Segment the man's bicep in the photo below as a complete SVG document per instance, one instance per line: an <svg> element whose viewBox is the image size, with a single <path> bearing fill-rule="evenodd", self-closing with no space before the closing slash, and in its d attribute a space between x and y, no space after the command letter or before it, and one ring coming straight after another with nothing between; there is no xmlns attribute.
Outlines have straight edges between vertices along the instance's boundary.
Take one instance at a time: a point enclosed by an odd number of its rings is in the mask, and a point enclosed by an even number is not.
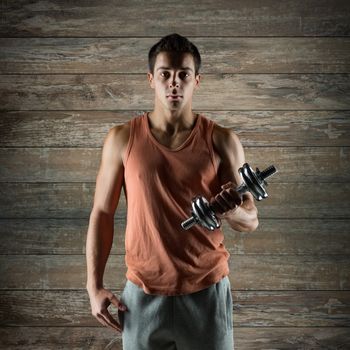
<svg viewBox="0 0 350 350"><path fill-rule="evenodd" d="M243 147L237 135L232 131L227 128L219 143L219 148L218 150L221 161L218 171L218 176L221 186L231 181L237 186L240 185L242 181L238 171L239 168L242 167L245 162L245 156L244 152Z"/></svg>
<svg viewBox="0 0 350 350"><path fill-rule="evenodd" d="M93 206L93 211L98 211L109 215L114 216L119 200L124 178L124 168L121 155L122 146L121 127L115 127L110 129L105 139L102 151L100 166L96 179L96 185Z"/></svg>
<svg viewBox="0 0 350 350"><path fill-rule="evenodd" d="M230 181L237 187L242 184L242 179L239 173L238 169L246 162L244 150L242 145L237 135L230 129L226 129L227 131L223 141L221 144L221 148L220 152L221 162L218 172L218 176L220 181L220 184L223 185ZM243 200L254 203L253 195L249 192L245 192L243 195Z"/></svg>

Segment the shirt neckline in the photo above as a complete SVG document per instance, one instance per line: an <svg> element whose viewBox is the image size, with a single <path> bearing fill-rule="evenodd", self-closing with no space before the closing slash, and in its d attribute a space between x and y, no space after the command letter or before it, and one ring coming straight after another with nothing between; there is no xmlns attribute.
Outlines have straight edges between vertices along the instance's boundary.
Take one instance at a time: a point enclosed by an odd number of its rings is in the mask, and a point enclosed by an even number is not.
<svg viewBox="0 0 350 350"><path fill-rule="evenodd" d="M154 143L159 147L167 151L174 152L178 151L185 147L190 141L193 138L199 127L199 126L201 115L200 113L197 114L197 118L196 119L195 124L191 132L187 138L182 144L177 147L173 149L166 146L158 142L159 141L155 138L150 129L149 124L148 116L149 112L144 112L143 116L144 122L146 125L146 129L149 136L153 143Z"/></svg>

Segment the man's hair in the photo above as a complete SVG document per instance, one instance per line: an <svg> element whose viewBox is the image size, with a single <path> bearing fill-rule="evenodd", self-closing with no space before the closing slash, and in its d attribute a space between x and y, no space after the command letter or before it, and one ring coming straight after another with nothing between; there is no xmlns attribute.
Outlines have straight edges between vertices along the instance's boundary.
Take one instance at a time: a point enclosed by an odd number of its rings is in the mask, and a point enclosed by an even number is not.
<svg viewBox="0 0 350 350"><path fill-rule="evenodd" d="M161 52L173 52L188 53L192 54L194 60L195 70L195 75L197 75L201 66L201 57L199 52L196 46L185 37L175 33L162 37L156 44L154 44L151 48L148 54L148 63L149 71L154 75L154 68L156 60L157 55Z"/></svg>

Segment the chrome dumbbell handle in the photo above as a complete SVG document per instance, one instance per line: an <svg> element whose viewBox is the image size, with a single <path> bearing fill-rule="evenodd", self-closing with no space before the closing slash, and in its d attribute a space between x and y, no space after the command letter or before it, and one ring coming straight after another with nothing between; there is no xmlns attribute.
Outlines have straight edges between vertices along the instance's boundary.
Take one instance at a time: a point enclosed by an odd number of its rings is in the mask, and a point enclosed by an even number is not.
<svg viewBox="0 0 350 350"><path fill-rule="evenodd" d="M265 179L270 176L276 173L277 169L272 165L261 172L257 167L255 173L247 163L245 163L238 171L243 181L241 185L236 188L236 191L241 194L248 191L252 193L255 199L259 201L268 197L268 195L264 187L268 185ZM192 216L181 223L182 228L186 230L198 223L209 230L213 230L221 226L221 220L216 217L214 207L202 196L198 195L192 199Z"/></svg>

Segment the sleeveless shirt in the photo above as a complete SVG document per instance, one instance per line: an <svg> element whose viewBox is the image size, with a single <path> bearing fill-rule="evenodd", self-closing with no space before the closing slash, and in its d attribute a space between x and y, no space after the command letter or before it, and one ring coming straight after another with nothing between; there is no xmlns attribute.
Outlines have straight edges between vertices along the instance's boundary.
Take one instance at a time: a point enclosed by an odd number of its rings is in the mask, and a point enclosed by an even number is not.
<svg viewBox="0 0 350 350"><path fill-rule="evenodd" d="M207 288L229 274L229 266L228 262L230 255L223 243L224 236L221 228L210 231L197 224L185 231L180 224L191 215L191 199L199 194L205 197L208 201L222 190L216 173L212 133L215 122L198 113L193 129L187 139L174 150L160 144L150 131L148 112L136 116L130 120L130 134L124 157L124 172L125 194L127 205L127 220L125 234L125 263L127 267L126 278L142 288L146 294L167 295L181 295L195 292Z"/></svg>

